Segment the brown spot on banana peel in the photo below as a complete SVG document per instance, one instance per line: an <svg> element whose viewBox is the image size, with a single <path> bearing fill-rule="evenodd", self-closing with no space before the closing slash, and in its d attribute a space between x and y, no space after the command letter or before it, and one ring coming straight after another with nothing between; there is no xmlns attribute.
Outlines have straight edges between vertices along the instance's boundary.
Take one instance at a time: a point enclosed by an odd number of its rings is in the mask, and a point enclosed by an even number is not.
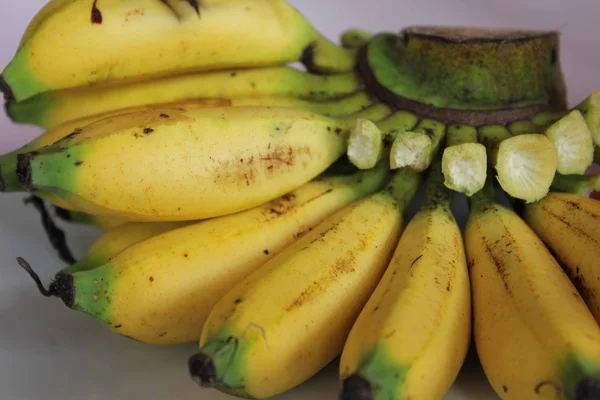
<svg viewBox="0 0 600 400"><path fill-rule="evenodd" d="M91 20L92 24L102 24L103 20L103 16L100 10L98 9L97 4L98 0L94 0L92 5L91 14Z"/></svg>
<svg viewBox="0 0 600 400"><path fill-rule="evenodd" d="M357 62L357 70L359 74L363 79L367 91L371 93L381 101L390 106L399 109L404 109L415 113L424 118L436 119L445 124L465 124L475 126L502 124L503 125L522 119L529 119L540 112L553 110L551 106L547 104L537 104L521 108L509 109L502 109L490 111L477 111L461 110L437 107L416 101L400 96L381 84L376 78L369 65L367 53L367 47L363 47L358 51Z"/></svg>
<svg viewBox="0 0 600 400"><path fill-rule="evenodd" d="M198 16L199 17L200 17L200 13L199 4L197 0L187 0L187 2L195 11Z"/></svg>
<svg viewBox="0 0 600 400"><path fill-rule="evenodd" d="M32 190L32 180L31 159L38 153L34 153L30 153L20 154L17 155L17 166L16 171L17 179L26 190Z"/></svg>

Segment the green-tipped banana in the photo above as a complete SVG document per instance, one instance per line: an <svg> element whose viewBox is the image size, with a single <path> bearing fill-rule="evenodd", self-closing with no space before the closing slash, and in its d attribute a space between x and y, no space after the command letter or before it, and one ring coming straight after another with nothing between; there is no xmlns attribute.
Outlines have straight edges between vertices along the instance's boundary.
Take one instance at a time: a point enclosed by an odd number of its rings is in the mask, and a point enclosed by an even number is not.
<svg viewBox="0 0 600 400"><path fill-rule="evenodd" d="M41 12L45 16L29 26L14 57L2 72L2 88L8 102L19 102L42 92L107 83L149 80L191 71L201 71L271 66L300 61L310 70L325 73L344 72L353 70L355 59L353 52L333 44L315 29L304 16L284 0L259 1L253 0L205 0L201 1L165 0L156 1L136 0L67 1L53 0Z"/></svg>
<svg viewBox="0 0 600 400"><path fill-rule="evenodd" d="M47 92L18 103L9 105L7 111L14 122L38 125L49 129L65 122L82 118L130 108L165 103L188 102L195 99L216 103L213 105L227 105L230 99L248 98L247 103L253 100L256 104L263 97L285 97L302 99L313 102L339 99L361 90L362 84L357 75L353 72L326 76L307 73L287 66L265 68L218 71L203 73L191 73L120 85L94 86ZM271 103L278 101L285 103L293 100L273 99ZM343 107L330 103L334 110ZM327 109L327 102L323 107Z"/></svg>
<svg viewBox="0 0 600 400"><path fill-rule="evenodd" d="M478 142L477 128L466 125L450 125L447 129L446 143L447 147L444 150L442 158L442 169L444 177L444 184L450 189L471 196L483 188L487 175L487 153L486 148Z"/></svg>
<svg viewBox="0 0 600 400"><path fill-rule="evenodd" d="M390 156L390 164L392 169L407 167L417 171L423 171L427 169L440 150L444 140L446 132L445 125L437 121L430 119L422 119L413 130L398 135L392 144Z"/></svg>
<svg viewBox="0 0 600 400"><path fill-rule="evenodd" d="M349 134L357 119L385 115L390 110L385 106L376 105L352 116L336 119L297 109L274 107L229 107L156 109L115 116L87 126L81 132L50 147L19 155L17 173L20 181L26 188L52 192L87 213L114 216L137 222L195 220L230 214L257 206L295 189L323 172L345 153Z"/></svg>
<svg viewBox="0 0 600 400"><path fill-rule="evenodd" d="M383 274L403 229L403 212L419 185L419 174L407 169L395 171L386 189L351 204L325 220L312 231L268 262L229 291L212 310L200 337L200 352L188 360L191 377L203 386L215 387L222 391L249 398L269 398L278 395L307 380L339 355L352 325Z"/></svg>
<svg viewBox="0 0 600 400"><path fill-rule="evenodd" d="M558 159L556 149L550 140L544 134L524 134L513 136L504 126L496 125L481 126L478 131L479 140L488 150L488 162L495 170L497 179L503 189L512 197L530 202L534 202L544 197L548 192L555 176Z"/></svg>
<svg viewBox="0 0 600 400"><path fill-rule="evenodd" d="M90 269L63 272L57 275L55 292L69 307L92 316L113 332L148 343L159 344L175 344L197 341L205 321L217 302L236 284L291 244L308 234L323 220L347 205L380 189L389 177L389 167L383 163L374 169L318 178L281 197L249 210L176 228L129 246L101 266Z"/></svg>

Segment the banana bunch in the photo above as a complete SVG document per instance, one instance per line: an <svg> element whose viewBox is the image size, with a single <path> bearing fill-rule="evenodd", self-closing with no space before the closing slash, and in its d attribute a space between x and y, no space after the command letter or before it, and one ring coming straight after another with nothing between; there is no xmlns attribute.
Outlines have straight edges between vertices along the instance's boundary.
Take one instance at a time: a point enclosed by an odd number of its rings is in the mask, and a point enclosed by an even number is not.
<svg viewBox="0 0 600 400"><path fill-rule="evenodd" d="M198 342L198 349L187 361L190 378L202 386L245 398L271 398L302 384L339 356L339 395L342 400L442 399L455 381L473 339L487 378L501 399L600 399L600 273L600 203L589 196L600 189L600 177L586 174L600 153L600 91L567 108L556 33L429 27L406 28L400 35L351 29L342 33L339 46L326 39L300 13L283 0L51 1L32 19L13 58L0 75L7 113L15 123L32 124L46 129L36 139L0 157L0 190L29 193L28 203L40 211L44 228L65 265L46 286L25 258L16 258L44 296L60 299L66 307L95 319L105 329L141 342L161 346ZM75 260L48 206L59 221L94 226L103 232L82 258ZM467 221L458 220L451 209L454 195L465 195L470 207ZM508 194L507 206L496 199ZM424 200L416 193L424 186Z"/></svg>

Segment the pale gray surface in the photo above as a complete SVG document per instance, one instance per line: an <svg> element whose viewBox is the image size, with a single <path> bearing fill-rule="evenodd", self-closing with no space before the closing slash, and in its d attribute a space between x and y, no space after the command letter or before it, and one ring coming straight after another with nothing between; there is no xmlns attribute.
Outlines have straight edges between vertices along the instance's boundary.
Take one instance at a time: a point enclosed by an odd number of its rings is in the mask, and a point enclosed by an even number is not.
<svg viewBox="0 0 600 400"><path fill-rule="evenodd" d="M25 256L37 269L45 282L62 266L41 230L38 214L22 205L22 195L2 194L0 198L0 398L10 400L49 399L79 400L112 399L178 399L224 400L232 398L212 391L201 391L188 379L185 360L196 349L195 345L162 348L140 344L107 332L89 317L66 309L58 300L49 300L40 296L30 280L14 261L16 256ZM297 0L292 2L323 32L334 40L346 27L360 27L375 31L396 31L407 25L421 24L469 25L553 29L563 31L561 59L569 88L570 103L579 101L595 89L600 89L600 44L597 38L597 17L600 13L600 2L593 0L514 0L492 1L460 0L419 0L414 2L393 0ZM29 19L44 4L44 0L30 0L19 2L0 0L0 69L8 62ZM495 399L475 358L471 356L447 399ZM316 399L335 399L337 394L336 368L333 364L315 378L280 398L285 400ZM23 144L41 132L38 128L13 125L0 114L0 152L5 152ZM98 234L93 228L66 227L72 248L80 255Z"/></svg>

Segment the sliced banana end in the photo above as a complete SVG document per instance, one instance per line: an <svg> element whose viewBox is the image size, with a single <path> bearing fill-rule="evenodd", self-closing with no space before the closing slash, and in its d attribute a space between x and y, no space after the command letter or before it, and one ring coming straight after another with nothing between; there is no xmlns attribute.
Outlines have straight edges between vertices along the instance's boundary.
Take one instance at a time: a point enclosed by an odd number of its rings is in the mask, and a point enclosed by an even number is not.
<svg viewBox="0 0 600 400"><path fill-rule="evenodd" d="M390 165L391 169L396 169L408 167L412 170L419 172L425 171L429 166L431 162L432 142L430 137L423 133L405 132L399 135L392 144L390 155Z"/></svg>
<svg viewBox="0 0 600 400"><path fill-rule="evenodd" d="M487 175L487 152L484 145L477 143L463 143L463 144L452 146L445 149L442 158L442 171L445 179L444 183L447 188L465 194L469 197L478 192L484 187Z"/></svg>
<svg viewBox="0 0 600 400"><path fill-rule="evenodd" d="M365 119L357 119L356 125L350 135L348 142L347 156L353 165L360 169L370 169L374 167L381 158L383 147L383 134L372 121Z"/></svg>
<svg viewBox="0 0 600 400"><path fill-rule="evenodd" d="M574 110L548 128L545 133L548 138L553 144L557 151L558 160L557 171L561 174L567 175L574 174L584 174L593 162L594 154L594 146L592 134L583 116L580 111Z"/></svg>
<svg viewBox="0 0 600 400"><path fill-rule="evenodd" d="M550 189L555 175L558 162L557 152L553 144L544 134L524 134L509 138L501 142L494 151L492 160L496 170L498 182L509 195L515 198L524 200L528 203L537 201L546 196Z"/></svg>

